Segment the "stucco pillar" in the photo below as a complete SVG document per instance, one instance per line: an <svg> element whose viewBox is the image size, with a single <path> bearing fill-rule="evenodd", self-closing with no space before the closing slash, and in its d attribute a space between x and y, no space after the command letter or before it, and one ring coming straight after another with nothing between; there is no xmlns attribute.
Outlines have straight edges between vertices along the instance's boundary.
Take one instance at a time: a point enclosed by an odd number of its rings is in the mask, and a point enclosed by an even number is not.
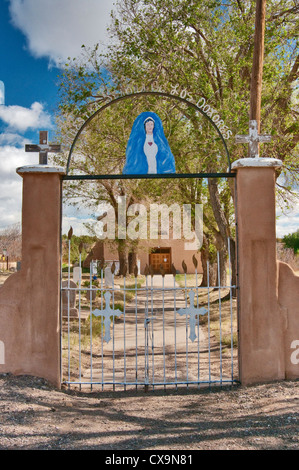
<svg viewBox="0 0 299 470"><path fill-rule="evenodd" d="M262 158L246 158L235 161L231 168L237 172L237 191L236 200L238 247L239 293L239 373L241 384L246 384L271 381L284 379L283 328L283 324L278 305L278 278L276 256L275 171L281 164L281 160Z"/></svg>
<svg viewBox="0 0 299 470"><path fill-rule="evenodd" d="M22 230L22 256L21 271L9 277L0 291L0 340L3 344L5 357L0 364L0 373L7 372L15 374L27 374L45 378L55 385L60 387L60 303L61 199L61 176L65 171L60 168L54 168L47 165L38 165L19 168L17 172L23 179Z"/></svg>

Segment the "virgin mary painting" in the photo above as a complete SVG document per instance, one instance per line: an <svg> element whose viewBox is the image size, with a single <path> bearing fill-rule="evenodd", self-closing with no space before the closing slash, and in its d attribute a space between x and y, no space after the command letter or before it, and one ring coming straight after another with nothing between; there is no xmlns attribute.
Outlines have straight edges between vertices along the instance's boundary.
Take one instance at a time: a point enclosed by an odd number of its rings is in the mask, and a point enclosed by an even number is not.
<svg viewBox="0 0 299 470"><path fill-rule="evenodd" d="M163 125L161 120L158 115L152 112L143 112L138 116L134 122L127 146L126 153L126 162L123 170L123 174L152 174L175 173L175 161L167 140L164 134Z"/></svg>

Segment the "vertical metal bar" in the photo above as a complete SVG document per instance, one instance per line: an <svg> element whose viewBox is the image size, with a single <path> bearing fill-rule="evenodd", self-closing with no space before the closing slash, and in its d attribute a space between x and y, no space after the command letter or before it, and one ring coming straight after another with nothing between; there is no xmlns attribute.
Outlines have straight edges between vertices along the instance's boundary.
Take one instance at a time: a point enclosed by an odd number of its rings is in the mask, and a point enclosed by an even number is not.
<svg viewBox="0 0 299 470"><path fill-rule="evenodd" d="M231 381L233 382L234 371L233 350L233 318L232 299L232 276L231 261L230 242L230 238L228 238L228 246L229 266L229 275L230 295L230 311L231 331Z"/></svg>
<svg viewBox="0 0 299 470"><path fill-rule="evenodd" d="M164 306L165 298L165 291L164 293L165 287L165 282L163 274L162 277L162 312L163 332L163 368L164 388L165 391L166 387L166 368L165 349L165 304Z"/></svg>
<svg viewBox="0 0 299 470"><path fill-rule="evenodd" d="M123 310L124 320L124 389L126 392L126 277L124 274L124 312Z"/></svg>
<svg viewBox="0 0 299 470"><path fill-rule="evenodd" d="M115 391L115 317L113 314L113 391ZM114 311L114 273L112 273L112 308Z"/></svg>
<svg viewBox="0 0 299 470"><path fill-rule="evenodd" d="M218 283L219 303L219 330L220 354L220 384L222 384L222 327L221 308L221 290L220 283L221 285L220 278L220 265L219 252L217 252L217 265L218 279Z"/></svg>
<svg viewBox="0 0 299 470"><path fill-rule="evenodd" d="M102 368L102 392L104 389L104 364L103 345L103 333L104 327L103 314L101 317L101 350ZM103 266L101 269L101 310L103 310Z"/></svg>
<svg viewBox="0 0 299 470"><path fill-rule="evenodd" d="M207 261L207 276L208 296L208 347L209 367L209 384L211 384L211 354L210 335L210 285L209 266L209 261Z"/></svg>
<svg viewBox="0 0 299 470"><path fill-rule="evenodd" d="M154 324L153 305L153 277L151 274L151 314L152 332L152 375L153 391L155 388L155 384L154 386L155 380L155 373L154 354Z"/></svg>
<svg viewBox="0 0 299 470"><path fill-rule="evenodd" d="M147 312L146 303L145 301L144 324L144 345L145 343L144 352L144 381L146 385L147 379L147 335L148 323Z"/></svg>
<svg viewBox="0 0 299 470"><path fill-rule="evenodd" d="M198 341L197 339L198 352L197 356L198 362L198 387L200 387L200 341L199 337L200 333L199 324L199 315L197 315L197 333ZM195 272L196 288L196 297L197 301L196 304L197 310L199 305L198 296L198 281L197 268L195 268Z"/></svg>
<svg viewBox="0 0 299 470"><path fill-rule="evenodd" d="M136 387L136 391L138 387L138 330L137 325L138 327L137 310L137 306L138 302L137 297L138 293L137 292L137 277L135 277L135 338L136 342L135 361L135 371Z"/></svg>
<svg viewBox="0 0 299 470"><path fill-rule="evenodd" d="M90 381L91 391L92 389L92 383L93 379L92 372L93 374L92 368L93 364L92 363L92 289L92 269L93 269L92 265L92 261L91 260L90 267L90 287L89 285L90 292L90 296L89 294L90 300Z"/></svg>
<svg viewBox="0 0 299 470"><path fill-rule="evenodd" d="M79 372L80 382L82 381L81 362L82 357L81 354L81 268L81 252L79 255L79 264L80 268L79 273ZM81 383L80 385L80 391L81 389Z"/></svg>
<svg viewBox="0 0 299 470"><path fill-rule="evenodd" d="M60 364L60 380L62 383L63 377L63 328L63 318L62 320L63 312L63 293L62 288L63 276L62 261L61 264L61 270L60 289L60 293L61 291L60 298L60 336L61 334L60 343L60 359L61 357Z"/></svg>
<svg viewBox="0 0 299 470"><path fill-rule="evenodd" d="M149 344L149 323L150 321L148 317L148 309L147 288L147 275L146 278L146 295L145 306L144 327L144 332L145 336L144 338L145 342L144 357L145 360L144 365L145 369L144 371L144 375L145 391L149 390L148 389L149 379L149 354L148 350Z"/></svg>
<svg viewBox="0 0 299 470"><path fill-rule="evenodd" d="M176 389L178 389L177 378L177 338L176 333L177 335L176 326L176 314L177 316L176 307L176 286L175 275L173 276L174 284L174 330L175 348L175 377Z"/></svg>
<svg viewBox="0 0 299 470"><path fill-rule="evenodd" d="M148 277L147 275L145 276L146 280L146 287L145 291L146 295L145 308L145 382L146 386L145 390L148 390L149 380L149 323L152 321L149 319L148 304Z"/></svg>
<svg viewBox="0 0 299 470"><path fill-rule="evenodd" d="M67 314L68 320L68 380L70 383L70 244L71 242L69 238L68 243L68 291L67 289L68 295L68 316Z"/></svg>
<svg viewBox="0 0 299 470"><path fill-rule="evenodd" d="M188 316L186 313L186 376L187 388L189 388L189 384L188 383L189 379L188 362ZM185 307L187 310L187 283L186 272L185 275Z"/></svg>

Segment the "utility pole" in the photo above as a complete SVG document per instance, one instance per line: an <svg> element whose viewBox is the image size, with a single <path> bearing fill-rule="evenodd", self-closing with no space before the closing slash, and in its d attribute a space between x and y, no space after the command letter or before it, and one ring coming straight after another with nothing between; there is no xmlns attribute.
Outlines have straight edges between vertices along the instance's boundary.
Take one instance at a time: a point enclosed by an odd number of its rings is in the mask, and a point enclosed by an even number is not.
<svg viewBox="0 0 299 470"><path fill-rule="evenodd" d="M253 63L251 79L250 104L250 120L255 120L257 123L257 129L260 133L261 105L262 81L263 69L264 47L265 25L266 4L266 0L256 0L255 34L254 41Z"/></svg>
<svg viewBox="0 0 299 470"><path fill-rule="evenodd" d="M236 135L235 139L237 143L249 143L248 157L253 158L259 158L259 144L265 142L271 142L271 135L260 135L261 105L262 83L263 68L264 48L265 22L266 0L256 0L255 34L254 39L254 43L253 62L251 78L249 123L249 135Z"/></svg>

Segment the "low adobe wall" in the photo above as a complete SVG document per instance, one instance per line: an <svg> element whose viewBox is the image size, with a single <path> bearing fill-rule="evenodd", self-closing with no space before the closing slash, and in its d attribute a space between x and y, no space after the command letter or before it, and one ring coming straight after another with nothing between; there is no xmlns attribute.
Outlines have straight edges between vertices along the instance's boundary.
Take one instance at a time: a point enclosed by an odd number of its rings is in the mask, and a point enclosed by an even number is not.
<svg viewBox="0 0 299 470"><path fill-rule="evenodd" d="M10 276L0 290L0 340L1 346L0 373L12 373L18 375L24 374L33 375L47 379L56 386L60 387L60 280L61 196L61 174L63 170L50 168L43 166L22 168L17 171L23 178L22 237L22 263L20 271Z"/></svg>
<svg viewBox="0 0 299 470"><path fill-rule="evenodd" d="M278 302L283 322L283 327L281 333L283 335L284 341L285 379L295 379L299 378L299 275L296 274L288 264L278 261Z"/></svg>

